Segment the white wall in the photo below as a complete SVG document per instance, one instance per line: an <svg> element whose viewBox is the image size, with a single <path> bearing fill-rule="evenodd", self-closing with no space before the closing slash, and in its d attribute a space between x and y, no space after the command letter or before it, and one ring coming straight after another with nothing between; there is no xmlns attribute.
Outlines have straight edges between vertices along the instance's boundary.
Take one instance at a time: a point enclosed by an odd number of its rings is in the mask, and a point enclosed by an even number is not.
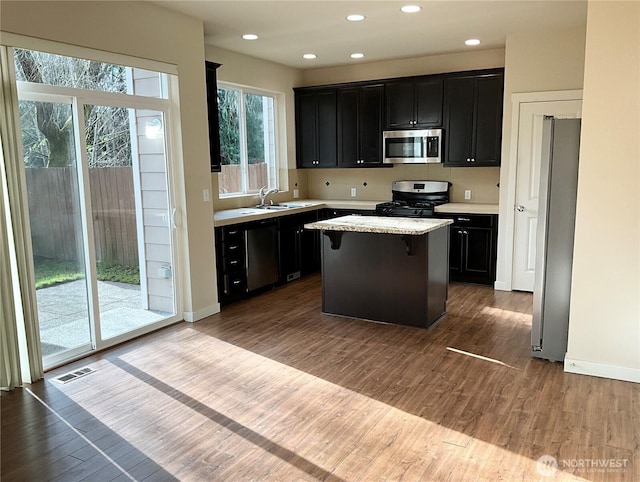
<svg viewBox="0 0 640 482"><path fill-rule="evenodd" d="M470 49L469 51L456 53L385 61L356 63L352 65L304 70L304 85L318 85L398 77L424 75L469 70L504 67L504 49L490 49L482 50Z"/></svg>
<svg viewBox="0 0 640 482"><path fill-rule="evenodd" d="M508 249L513 243L512 223L508 218L513 215L513 206L507 204L509 190L515 189L513 183L516 160L510 158L512 127L512 94L516 93L573 90L582 89L584 72L584 50L586 30L582 27L565 31L547 32L543 34L513 34L508 36L506 42L505 67L505 82L503 116L502 158L500 177L500 208L496 276L496 286L509 289L511 273L507 257Z"/></svg>
<svg viewBox="0 0 640 482"><path fill-rule="evenodd" d="M182 122L180 127L179 158L175 159L174 180L178 186L183 223L180 233L183 249L183 298L185 317L197 319L218 310L213 241L213 217L212 204L203 202L203 189L211 189L210 165L205 94L204 53L204 39L202 22L146 2L58 2L54 1L34 2L1 2L0 30L12 33L177 65L179 76L179 103Z"/></svg>
<svg viewBox="0 0 640 482"><path fill-rule="evenodd" d="M564 369L570 371L640 382L640 2L590 1L588 6L583 111L571 305L568 351ZM602 193L607 193L608 197L603 203Z"/></svg>

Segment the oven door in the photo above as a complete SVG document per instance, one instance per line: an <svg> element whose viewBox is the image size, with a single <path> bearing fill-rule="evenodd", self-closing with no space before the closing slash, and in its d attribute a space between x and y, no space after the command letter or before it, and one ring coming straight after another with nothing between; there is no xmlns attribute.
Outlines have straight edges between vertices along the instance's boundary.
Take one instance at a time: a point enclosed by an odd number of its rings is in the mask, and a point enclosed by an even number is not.
<svg viewBox="0 0 640 482"><path fill-rule="evenodd" d="M384 163L390 164L401 163L441 163L441 130L436 129L434 130L389 131L383 132L383 149Z"/></svg>

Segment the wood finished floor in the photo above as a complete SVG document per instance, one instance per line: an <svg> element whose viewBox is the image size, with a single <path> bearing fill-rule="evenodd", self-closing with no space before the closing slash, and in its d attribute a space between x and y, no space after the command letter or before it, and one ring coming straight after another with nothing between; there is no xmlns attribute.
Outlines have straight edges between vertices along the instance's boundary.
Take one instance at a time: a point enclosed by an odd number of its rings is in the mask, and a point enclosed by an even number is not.
<svg viewBox="0 0 640 482"><path fill-rule="evenodd" d="M387 481L546 480L631 481L640 479L640 385L563 373L562 365L529 358L531 295L523 293L495 292L489 287L451 284L448 316L432 331L321 315L320 276L312 276L224 309L222 313L194 324L182 323L48 373L44 381L2 395L1 481L71 481L148 480L223 481L268 480ZM52 377L88 365L98 372L65 385L56 384ZM557 458L561 469L550 477L542 477L535 462L545 453ZM588 467L594 460L614 460L616 470Z"/></svg>

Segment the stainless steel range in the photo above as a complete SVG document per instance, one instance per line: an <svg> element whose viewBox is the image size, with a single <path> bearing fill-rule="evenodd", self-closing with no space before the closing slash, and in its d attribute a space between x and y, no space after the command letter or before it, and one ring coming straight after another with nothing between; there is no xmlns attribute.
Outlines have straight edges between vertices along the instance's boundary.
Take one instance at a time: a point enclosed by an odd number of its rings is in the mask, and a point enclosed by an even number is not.
<svg viewBox="0 0 640 482"><path fill-rule="evenodd" d="M377 215L386 216L419 217L430 217L434 216L434 210L435 206L449 202L449 191L451 183L445 181L411 180L401 180L392 182L392 201L383 203L376 205L375 211Z"/></svg>

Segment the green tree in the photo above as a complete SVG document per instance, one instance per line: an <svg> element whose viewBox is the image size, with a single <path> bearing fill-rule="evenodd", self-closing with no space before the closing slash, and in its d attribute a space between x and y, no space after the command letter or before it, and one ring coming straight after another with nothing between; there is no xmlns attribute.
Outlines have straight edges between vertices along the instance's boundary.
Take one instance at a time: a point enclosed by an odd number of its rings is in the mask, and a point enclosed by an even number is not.
<svg viewBox="0 0 640 482"><path fill-rule="evenodd" d="M221 152L222 164L240 164L240 104L239 91L231 89L218 88L218 104ZM247 155L249 164L256 164L265 162L264 129L264 119L263 104L265 97L260 95L246 93L244 97L246 135L247 141Z"/></svg>
<svg viewBox="0 0 640 482"><path fill-rule="evenodd" d="M247 152L249 164L257 164L265 162L264 139L263 100L263 96L252 94L245 94L246 125L247 125Z"/></svg>
<svg viewBox="0 0 640 482"><path fill-rule="evenodd" d="M126 93L126 68L122 66L20 49L15 49L16 76L18 80L40 84L62 86L84 89ZM20 109L25 165L29 167L63 167L74 164L75 160L73 137L73 120L71 110L68 105L44 102L30 102L20 101ZM85 105L85 119L86 141L90 167L100 167L131 164L129 121L127 110L103 106Z"/></svg>
<svg viewBox="0 0 640 482"><path fill-rule="evenodd" d="M239 92L235 90L219 88L217 91L221 156L221 163L224 165L240 164L240 134L239 123L240 119L239 114Z"/></svg>

